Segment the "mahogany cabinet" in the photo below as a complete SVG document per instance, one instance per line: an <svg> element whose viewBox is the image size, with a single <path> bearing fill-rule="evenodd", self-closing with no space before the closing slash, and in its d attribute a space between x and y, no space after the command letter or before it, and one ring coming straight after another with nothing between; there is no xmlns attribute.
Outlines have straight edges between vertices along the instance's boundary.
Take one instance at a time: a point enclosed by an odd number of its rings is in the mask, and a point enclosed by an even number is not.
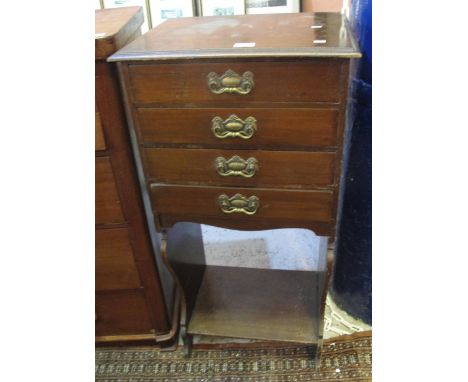
<svg viewBox="0 0 468 382"><path fill-rule="evenodd" d="M299 342L321 345L324 304L327 288L326 246L317 270L284 269L211 266L206 263L200 224L239 230L276 230L280 236L283 228L307 229L334 242L338 207L350 60L360 56L343 15L323 13L313 14L289 14L186 18L168 20L111 56L109 61L118 62L128 121L141 181L156 228L162 235L161 255L169 266L183 295L181 333L189 354L191 336L195 334Z"/></svg>
<svg viewBox="0 0 468 382"><path fill-rule="evenodd" d="M171 337L170 296L164 294L154 255L150 233L148 229L127 131L115 64L106 63L107 57L139 35L143 17L142 10L139 6L113 9L96 10L95 45L95 93L95 219L95 325L96 343L105 344L140 341L154 342Z"/></svg>

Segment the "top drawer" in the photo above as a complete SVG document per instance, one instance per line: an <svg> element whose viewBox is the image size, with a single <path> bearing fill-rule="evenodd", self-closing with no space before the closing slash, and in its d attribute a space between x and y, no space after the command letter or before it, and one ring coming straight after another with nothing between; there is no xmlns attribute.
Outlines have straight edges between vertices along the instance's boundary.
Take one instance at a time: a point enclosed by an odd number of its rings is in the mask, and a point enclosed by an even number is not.
<svg viewBox="0 0 468 382"><path fill-rule="evenodd" d="M282 102L319 102L338 103L340 99L340 75L341 65L339 61L327 60L315 60L311 62L264 62L186 63L180 64L176 63L129 65L130 85L133 101L137 103L192 104L215 103L226 104L226 102L241 103Z"/></svg>

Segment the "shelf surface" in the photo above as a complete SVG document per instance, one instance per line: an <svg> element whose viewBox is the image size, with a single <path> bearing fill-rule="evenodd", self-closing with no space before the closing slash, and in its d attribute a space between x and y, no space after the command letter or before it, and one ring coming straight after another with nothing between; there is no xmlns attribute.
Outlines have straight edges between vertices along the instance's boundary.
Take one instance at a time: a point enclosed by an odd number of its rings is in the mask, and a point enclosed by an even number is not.
<svg viewBox="0 0 468 382"><path fill-rule="evenodd" d="M318 342L319 315L319 303L318 291L319 285L323 282L324 272L240 268L217 266L207 266L188 328L189 333L194 334L304 343L310 344Z"/></svg>

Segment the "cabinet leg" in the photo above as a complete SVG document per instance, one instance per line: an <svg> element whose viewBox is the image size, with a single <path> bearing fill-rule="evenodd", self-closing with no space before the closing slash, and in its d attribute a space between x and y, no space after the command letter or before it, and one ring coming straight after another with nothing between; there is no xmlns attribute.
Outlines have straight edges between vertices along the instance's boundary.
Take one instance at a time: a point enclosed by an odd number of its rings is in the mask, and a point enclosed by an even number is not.
<svg viewBox="0 0 468 382"><path fill-rule="evenodd" d="M193 336L187 333L185 325L180 327L181 336L183 344L183 349L184 355L186 358L190 357L191 352L192 348Z"/></svg>
<svg viewBox="0 0 468 382"><path fill-rule="evenodd" d="M315 369L319 369L320 367L320 360L322 348L322 341L319 341L317 345L316 351L315 354Z"/></svg>
<svg viewBox="0 0 468 382"><path fill-rule="evenodd" d="M160 348L161 352L171 352L176 350L177 348L177 336L176 336L170 340L162 342L159 343Z"/></svg>

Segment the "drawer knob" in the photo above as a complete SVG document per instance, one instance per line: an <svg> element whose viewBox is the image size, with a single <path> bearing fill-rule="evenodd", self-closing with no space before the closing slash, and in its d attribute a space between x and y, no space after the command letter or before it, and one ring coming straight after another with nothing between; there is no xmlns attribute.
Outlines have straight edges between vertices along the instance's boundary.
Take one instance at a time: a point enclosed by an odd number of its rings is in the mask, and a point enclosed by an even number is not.
<svg viewBox="0 0 468 382"><path fill-rule="evenodd" d="M238 74L231 70L227 70L224 74L220 76L216 73L212 72L207 75L207 84L210 91L215 94L230 93L235 93L244 95L250 93L254 86L253 73L249 71L244 72L242 76Z"/></svg>
<svg viewBox="0 0 468 382"><path fill-rule="evenodd" d="M240 194L236 194L230 198L226 194L218 195L218 204L220 207L222 212L227 214L234 213L243 213L248 215L252 215L256 213L259 206L259 197L255 196L246 197Z"/></svg>
<svg viewBox="0 0 468 382"><path fill-rule="evenodd" d="M212 131L214 135L218 138L222 139L227 138L235 138L250 139L254 135L257 130L257 122L254 117L250 116L243 120L234 114L229 116L225 121L221 117L217 116L212 119Z"/></svg>
<svg viewBox="0 0 468 382"><path fill-rule="evenodd" d="M234 156L228 160L223 157L217 157L214 162L216 170L220 176L241 176L247 178L253 177L258 169L258 163L257 158L251 157L245 160L238 156Z"/></svg>

